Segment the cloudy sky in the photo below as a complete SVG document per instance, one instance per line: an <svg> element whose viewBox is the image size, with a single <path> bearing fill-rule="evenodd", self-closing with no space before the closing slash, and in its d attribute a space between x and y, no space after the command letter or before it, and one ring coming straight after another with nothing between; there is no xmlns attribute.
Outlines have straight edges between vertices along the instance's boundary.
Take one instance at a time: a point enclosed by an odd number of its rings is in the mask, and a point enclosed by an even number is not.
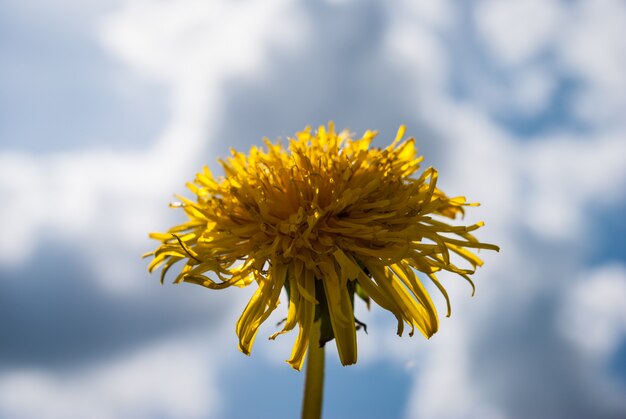
<svg viewBox="0 0 626 419"><path fill-rule="evenodd" d="M192 285L160 286L139 256L154 247L146 232L165 229L183 217L166 206L204 164L211 166L232 147L245 151L264 137L277 138L332 120L358 134L369 128L379 130L378 146L388 144L400 124L406 124L429 165L439 168L442 189L483 203L468 214L465 221L486 220L480 239L502 245L500 254L483 254L487 264L475 275L478 289L473 299L465 282L451 276L443 278L452 298L453 314L431 340L395 336L395 321L389 313L357 307L357 316L368 323L369 335L359 335L359 364L344 369L330 350L324 411L326 418L617 418L626 416L626 39L626 3L619 0L344 1L158 0L36 0L0 2L0 418L292 418L299 414L303 376L285 364L294 336L286 335L271 343L259 337L251 358L238 353L234 325L253 289L212 292ZM270 336L275 326L268 321L258 336Z"/></svg>

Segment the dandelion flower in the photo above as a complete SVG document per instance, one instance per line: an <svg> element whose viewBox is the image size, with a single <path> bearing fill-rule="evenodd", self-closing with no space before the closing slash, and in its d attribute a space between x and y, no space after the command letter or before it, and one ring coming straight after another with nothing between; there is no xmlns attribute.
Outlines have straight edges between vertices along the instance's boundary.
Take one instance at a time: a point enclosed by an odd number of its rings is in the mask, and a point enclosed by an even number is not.
<svg viewBox="0 0 626 419"><path fill-rule="evenodd" d="M361 323L354 318L354 294L368 302L372 301L393 314L397 320L397 334L401 336L407 324L412 335L415 329L428 338L438 330L438 312L417 272L432 281L444 296L450 314L449 296L437 277L437 272L448 271L457 274L473 284L469 276L483 263L475 253L476 248L498 250L497 246L480 242L470 233L483 225L455 226L444 221L464 214L464 207L478 205L467 203L464 197L449 197L437 187L437 171L431 167L418 174L423 158L417 156L414 139L402 140L406 128L401 126L393 143L384 149L369 147L377 132L369 131L356 140L346 130L337 134L332 123L315 131L308 128L289 139L286 146L265 139L265 148L252 147L248 155L232 150L232 157L220 161L225 175L216 178L206 166L187 186L195 196L193 200L181 197L178 206L185 210L188 220L164 233L151 233L150 237L162 242L158 249L144 256L152 256L149 271L162 267L161 282L169 269L178 262L185 262L174 283L187 282L213 289L223 289L231 286L244 287L256 282L257 288L236 325L240 351L249 355L260 326L277 307L283 288L288 298L288 313L283 329L270 338L298 327L298 334L288 363L298 371L302 366L315 322L321 321L320 345L334 338L342 365L354 364L357 360L356 330ZM457 266L457 260L465 262L466 267Z"/></svg>

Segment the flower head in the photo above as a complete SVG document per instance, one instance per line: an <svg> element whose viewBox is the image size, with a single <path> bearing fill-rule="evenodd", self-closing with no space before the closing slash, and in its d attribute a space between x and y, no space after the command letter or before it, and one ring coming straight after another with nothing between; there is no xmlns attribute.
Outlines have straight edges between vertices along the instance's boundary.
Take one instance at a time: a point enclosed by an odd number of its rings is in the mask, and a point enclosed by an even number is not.
<svg viewBox="0 0 626 419"><path fill-rule="evenodd" d="M417 176L422 158L417 156L413 138L402 141L405 129L401 126L393 143L385 149L369 148L376 132L368 131L359 139L353 139L347 131L336 133L331 123L314 131L308 128L289 139L287 146L265 140L266 149L253 147L247 155L232 150L232 157L220 161L226 175L215 178L206 166L187 187L197 196L194 200L178 197L189 220L163 233L153 233L149 235L162 244L147 256L153 256L149 270L163 266L161 280L172 266L181 260L185 263L174 282L194 283L212 289L221 289L232 286L244 287L254 282L259 286L245 308L236 326L240 350L249 355L259 327L277 307L283 287L288 295L288 313L283 329L270 338L298 327L298 333L289 362L295 369L301 369L314 321L321 320L321 345L335 337L341 364L354 364L357 359L356 330L358 326L353 313L354 295L376 303L393 314L398 321L397 334L402 335L406 322L412 335L415 328L428 338L438 330L438 315L430 296L415 271L421 272L442 292L450 309L448 295L436 276L438 271L451 271L472 282L469 277L482 262L472 250L480 248L498 250L497 246L480 242L470 233L483 225L453 226L441 220L464 214L464 206L473 206L462 197L447 197L437 186L437 171L430 167ZM470 268L456 267L456 259L465 261Z"/></svg>

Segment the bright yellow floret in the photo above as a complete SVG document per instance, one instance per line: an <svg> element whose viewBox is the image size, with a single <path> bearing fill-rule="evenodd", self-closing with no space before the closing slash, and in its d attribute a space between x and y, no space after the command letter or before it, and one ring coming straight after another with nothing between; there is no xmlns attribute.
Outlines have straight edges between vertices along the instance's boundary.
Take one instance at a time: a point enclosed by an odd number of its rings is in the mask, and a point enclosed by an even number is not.
<svg viewBox="0 0 626 419"><path fill-rule="evenodd" d="M151 233L151 237L163 243L151 255L150 272L162 265L162 277L178 261L185 263L174 282L190 282L216 290L232 286L244 287L256 281L258 287L236 324L240 350L249 355L259 327L278 305L281 292L285 288L289 299L288 314L283 330L272 337L298 327L298 334L289 363L298 370L302 366L314 320L322 321L322 344L335 337L342 365L354 364L357 359L356 324L353 312L354 294L374 302L394 315L398 322L397 334L402 335L405 323L430 338L438 329L438 317L434 304L415 271L424 273L443 294L450 309L447 293L435 275L442 270L453 272L467 279L482 262L471 249L499 250L497 246L480 242L470 233L483 225L453 226L441 221L441 216L453 219L469 205L463 197L450 198L437 188L437 171L430 167L415 177L423 157L417 157L414 139L402 140L406 128L401 127L393 143L385 149L369 148L376 132L368 131L359 139L353 139L347 131L336 134L332 123L315 131L308 128L289 139L287 147L265 140L265 149L253 147L247 155L232 150L232 157L220 162L226 175L215 178L206 166L187 187L197 196L194 200L179 197L189 220L165 233ZM469 263L470 268L456 267L450 255L455 254Z"/></svg>

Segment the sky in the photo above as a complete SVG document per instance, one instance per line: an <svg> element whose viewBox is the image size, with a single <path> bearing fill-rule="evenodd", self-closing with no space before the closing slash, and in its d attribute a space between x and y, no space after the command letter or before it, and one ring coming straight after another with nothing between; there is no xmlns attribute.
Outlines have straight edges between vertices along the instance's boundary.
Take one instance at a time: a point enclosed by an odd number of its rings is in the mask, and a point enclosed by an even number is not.
<svg viewBox="0 0 626 419"><path fill-rule="evenodd" d="M386 146L403 123L430 165L439 169L439 186L450 195L463 195L483 205L469 210L464 223L486 220L477 237L501 245L501 253L482 252L486 264L475 274L476 296L459 278L442 276L452 300L452 317L442 319L440 330L431 340L395 336L395 318L383 310L356 305L357 317L368 324L368 334L358 334L359 360L356 366L342 367L331 343L328 352L324 413L325 418L625 418L626 412L626 76L626 3L619 0L335 1L169 0L36 0L0 2L0 363L0 418L290 418L299 416L303 376L286 365L295 333L267 342L285 311L284 303L260 331L251 357L239 353L234 325L254 289L206 290L193 285L160 285L139 255L156 247L146 236L185 219L167 205L204 164L219 172L217 160L232 148L245 151L265 138L285 138L309 125L335 124L357 134L372 128L380 132L375 145ZM435 303L443 312L444 299L433 292Z"/></svg>

